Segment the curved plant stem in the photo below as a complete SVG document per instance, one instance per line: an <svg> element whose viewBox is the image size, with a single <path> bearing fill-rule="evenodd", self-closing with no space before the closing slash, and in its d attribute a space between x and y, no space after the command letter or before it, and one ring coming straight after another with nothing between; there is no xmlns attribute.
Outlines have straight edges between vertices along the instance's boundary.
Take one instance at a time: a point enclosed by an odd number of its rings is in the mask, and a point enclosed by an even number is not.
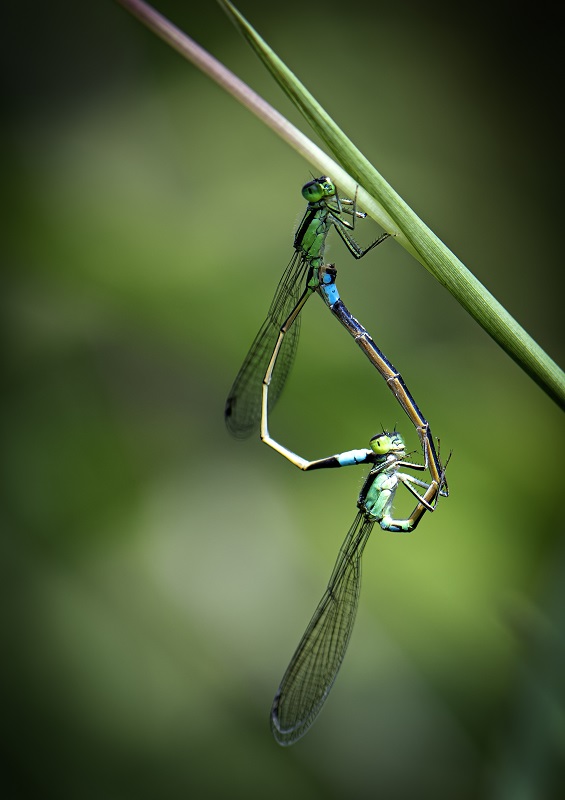
<svg viewBox="0 0 565 800"><path fill-rule="evenodd" d="M324 174L329 174L342 190L352 196L359 185L358 203L433 275L514 360L561 408L565 408L565 374L494 297L412 210L349 139L301 83L228 0L217 0L290 98L333 153L340 166L232 73L181 31L141 0L117 0L153 31L245 105Z"/></svg>

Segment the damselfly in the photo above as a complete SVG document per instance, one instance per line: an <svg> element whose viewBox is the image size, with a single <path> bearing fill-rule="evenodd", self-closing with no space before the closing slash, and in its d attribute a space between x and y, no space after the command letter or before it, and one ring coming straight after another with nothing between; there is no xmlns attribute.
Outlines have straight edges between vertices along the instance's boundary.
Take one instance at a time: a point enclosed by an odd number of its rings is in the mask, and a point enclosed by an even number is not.
<svg viewBox="0 0 565 800"><path fill-rule="evenodd" d="M306 733L321 709L333 685L347 649L357 611L361 577L361 556L375 523L388 532L412 532L426 511L433 511L439 494L435 480L429 485L404 472L403 469L424 470L424 466L406 461L405 445L400 433L384 431L371 439L369 449L350 451L315 461L306 461L266 436L265 441L303 470L337 467L366 463L371 464L371 469L363 485L357 503L359 510L342 546L325 592L290 662L275 696L271 710L271 731L280 745L291 745ZM409 518L399 519L392 517L392 507L397 487L403 485L419 500ZM414 485L424 488L423 496L418 493Z"/></svg>
<svg viewBox="0 0 565 800"><path fill-rule="evenodd" d="M366 217L365 213L357 211L355 200L339 198L334 183L326 175L304 184L302 194L308 205L294 239L294 253L280 281L266 318L252 344L227 398L225 409L226 426L235 437L245 438L258 428L261 412L261 384L281 327L291 315L295 321L284 341L271 386L270 403L272 408L281 393L294 358L298 341L300 319L298 314L312 293L319 289L318 269L322 265L327 236L333 225L355 259L360 259L389 236L385 233L363 250L349 232L355 228L355 220ZM351 215L352 222L344 219L343 214Z"/></svg>
<svg viewBox="0 0 565 800"><path fill-rule="evenodd" d="M275 697L271 711L271 729L276 740L283 745L290 745L304 735L317 716L334 682L343 659L351 635L358 604L361 574L361 555L374 525L377 521L383 530L395 532L410 532L414 530L425 512L434 510L439 497L448 495L445 470L436 454L427 422L422 443L426 463L422 465L407 461L404 441L399 433L384 431L371 439L369 449L354 450L314 461L308 461L271 438L268 425L269 387L284 336L281 330L265 374L262 394L261 439L303 471L368 463L371 469L363 485L357 503L359 510L343 544L326 590L289 664ZM400 519L392 517L392 508L397 488L401 483L417 498L417 504L408 518ZM352 318L343 305L336 310L346 324L359 333L375 358L383 359L384 369L393 369L362 327ZM432 477L430 485L404 472L404 468L420 471L429 469ZM394 376L399 391L406 391L401 376ZM425 489L421 495L414 486Z"/></svg>

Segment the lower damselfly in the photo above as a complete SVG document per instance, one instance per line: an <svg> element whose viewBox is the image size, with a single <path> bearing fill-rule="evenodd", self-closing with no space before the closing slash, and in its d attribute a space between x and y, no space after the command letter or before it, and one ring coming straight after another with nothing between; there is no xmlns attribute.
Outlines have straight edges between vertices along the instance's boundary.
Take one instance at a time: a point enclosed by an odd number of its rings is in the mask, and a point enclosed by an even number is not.
<svg viewBox="0 0 565 800"><path fill-rule="evenodd" d="M262 394L261 439L302 471L349 466L359 464L370 464L371 468L359 495L357 505L359 510L342 546L325 592L287 668L273 702L271 713L271 731L280 745L291 745L306 733L321 709L332 687L344 657L354 624L360 591L362 554L375 522L385 531L408 533L414 530L426 511L434 511L439 497L448 495L445 471L436 453L428 426L422 439L425 461L423 465L407 461L404 440L397 431L384 431L371 438L369 448L349 451L314 461L306 460L278 442L270 435L268 423L269 404L268 397L271 379L286 331L283 326L265 373ZM391 514L398 485L403 485L418 502L409 517L398 519ZM347 324L363 332L365 347L370 343L388 368L394 369L361 327L343 307L337 310ZM402 470L424 471L428 468L433 480L428 484ZM395 373L399 390L405 386L400 376ZM287 322L290 330L293 322L290 318ZM420 494L415 487L424 489Z"/></svg>
<svg viewBox="0 0 565 800"><path fill-rule="evenodd" d="M375 522L385 531L408 533L414 530L426 511L433 511L439 494L437 483L427 484L406 473L403 469L424 470L425 466L407 461L404 442L399 432L384 431L372 438L368 449L350 451L315 461L307 461L282 447L269 437L264 440L304 471L369 463L371 468L361 490L357 504L359 510L341 548L325 592L289 664L274 698L270 716L272 734L278 743L285 746L291 745L305 734L318 715L335 681L349 642L357 611L361 580L361 557ZM397 488L401 484L417 497L417 505L409 517L401 520L392 516L392 508ZM422 487L425 491L421 496L413 486Z"/></svg>

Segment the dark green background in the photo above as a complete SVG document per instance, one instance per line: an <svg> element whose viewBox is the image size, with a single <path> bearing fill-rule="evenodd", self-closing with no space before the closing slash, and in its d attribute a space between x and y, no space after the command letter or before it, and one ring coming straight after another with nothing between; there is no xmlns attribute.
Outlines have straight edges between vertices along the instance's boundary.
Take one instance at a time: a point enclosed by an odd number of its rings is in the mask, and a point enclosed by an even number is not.
<svg viewBox="0 0 565 800"><path fill-rule="evenodd" d="M326 582L354 512L363 468L303 475L257 441L238 443L228 436L222 419L225 396L289 258L310 167L247 112L115 4L19 3L5 19L3 128L5 385L2 411L3 719L8 797L123 800L153 798L330 798L543 800L558 796L558 756L563 753L564 589L562 413L419 265L391 240L357 264L333 235L328 254L339 265L341 295L402 373L451 460L451 497L409 537L375 531L365 553L363 599L348 655L327 707L309 735L291 750L278 749L268 731L268 710L279 680ZM509 4L260 3L248 1L240 8L398 191L557 361L562 360L562 88L557 20L539 3L523 14ZM298 363L271 424L273 435L311 459L365 444L382 427L397 424L413 449L417 438L392 395L316 297L305 310ZM301 120L215 3L161 2L158 8L308 132ZM370 220L358 228L366 244L379 232Z"/></svg>

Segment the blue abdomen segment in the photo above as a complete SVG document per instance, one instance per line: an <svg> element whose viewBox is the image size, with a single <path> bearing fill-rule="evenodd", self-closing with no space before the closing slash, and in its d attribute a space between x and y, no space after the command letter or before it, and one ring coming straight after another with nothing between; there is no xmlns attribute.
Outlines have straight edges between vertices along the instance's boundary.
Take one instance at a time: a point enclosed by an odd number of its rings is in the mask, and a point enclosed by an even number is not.
<svg viewBox="0 0 565 800"><path fill-rule="evenodd" d="M372 451L365 449L360 449L356 450L353 450L342 453L336 456L340 466L347 466L366 462L368 456Z"/></svg>
<svg viewBox="0 0 565 800"><path fill-rule="evenodd" d="M331 307L340 299L340 296L335 282L331 276L325 273L320 284L320 289L328 305Z"/></svg>

